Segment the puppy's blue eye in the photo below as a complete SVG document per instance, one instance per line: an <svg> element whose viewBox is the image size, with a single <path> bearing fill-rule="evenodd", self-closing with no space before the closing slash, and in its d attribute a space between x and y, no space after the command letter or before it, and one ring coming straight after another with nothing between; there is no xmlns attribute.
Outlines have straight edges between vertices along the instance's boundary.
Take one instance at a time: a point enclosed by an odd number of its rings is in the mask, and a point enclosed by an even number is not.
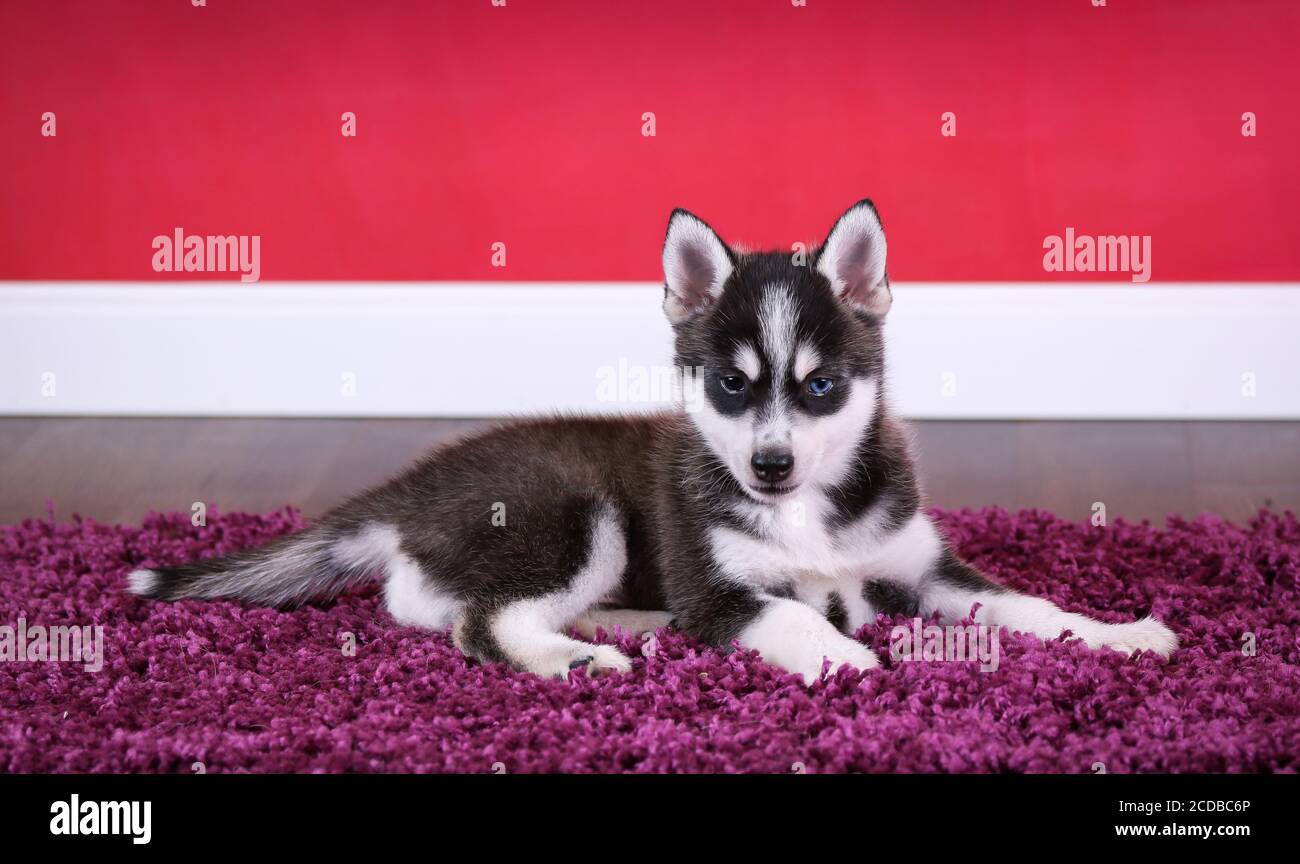
<svg viewBox="0 0 1300 864"><path fill-rule="evenodd" d="M834 383L833 379L826 377L817 377L809 379L808 389L811 394L818 397L827 395L833 387Z"/></svg>
<svg viewBox="0 0 1300 864"><path fill-rule="evenodd" d="M727 393L735 395L744 392L746 383L744 377L737 375L727 375L720 378L720 383L722 387Z"/></svg>

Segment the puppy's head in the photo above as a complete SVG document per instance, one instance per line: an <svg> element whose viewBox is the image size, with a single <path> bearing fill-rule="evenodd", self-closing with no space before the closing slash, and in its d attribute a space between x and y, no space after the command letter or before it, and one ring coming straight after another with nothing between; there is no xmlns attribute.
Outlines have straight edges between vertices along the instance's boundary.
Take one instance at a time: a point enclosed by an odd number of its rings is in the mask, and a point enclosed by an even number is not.
<svg viewBox="0 0 1300 864"><path fill-rule="evenodd" d="M850 469L855 450L878 409L883 362L881 323L892 301L886 272L886 239L874 205L864 199L839 218L820 247L806 257L784 252L746 253L731 250L705 222L685 210L677 210L671 215L664 250L665 310L675 332L675 360L679 367L702 368L703 404L690 414L705 441L754 500L772 504L808 484L823 488L837 484Z"/></svg>

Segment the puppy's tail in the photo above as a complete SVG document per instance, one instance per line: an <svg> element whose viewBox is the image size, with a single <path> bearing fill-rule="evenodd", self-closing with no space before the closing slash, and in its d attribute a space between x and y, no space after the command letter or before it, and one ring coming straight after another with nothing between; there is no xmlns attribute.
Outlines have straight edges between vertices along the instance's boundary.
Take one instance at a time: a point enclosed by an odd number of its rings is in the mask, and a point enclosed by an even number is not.
<svg viewBox="0 0 1300 864"><path fill-rule="evenodd" d="M230 598L267 606L292 607L313 599L332 598L350 586L366 581L396 553L397 536L394 530L375 525L351 525L327 518L303 532L276 539L262 546L215 559L176 566L136 570L128 576L129 590L142 597L162 600Z"/></svg>

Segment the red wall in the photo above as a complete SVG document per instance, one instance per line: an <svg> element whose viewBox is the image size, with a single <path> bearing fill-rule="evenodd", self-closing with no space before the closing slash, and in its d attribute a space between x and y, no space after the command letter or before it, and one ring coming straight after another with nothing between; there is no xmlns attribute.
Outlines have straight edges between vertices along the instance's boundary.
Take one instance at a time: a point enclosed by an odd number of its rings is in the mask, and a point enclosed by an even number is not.
<svg viewBox="0 0 1300 864"><path fill-rule="evenodd" d="M1153 280L1300 280L1300 4L1286 0L1114 0L1097 9L1087 0L811 0L801 9L784 0L510 0L504 9L483 0L212 0L196 9L186 0L7 1L0 5L0 278L153 279L151 239L181 226L192 233L261 234L262 279L652 280L658 278L659 243L671 207L695 209L732 240L784 246L819 236L844 207L862 195L875 198L890 234L891 274L896 280L1040 280L1095 277L1043 273L1043 237L1064 232L1152 234ZM344 110L358 114L358 138L339 135ZM507 243L508 268L490 267L490 245ZM957 113L957 137L940 137L940 115ZM39 135L43 111L57 114L57 138ZM1258 115L1258 137L1240 135L1244 111ZM640 135L644 111L657 113L657 137Z"/></svg>

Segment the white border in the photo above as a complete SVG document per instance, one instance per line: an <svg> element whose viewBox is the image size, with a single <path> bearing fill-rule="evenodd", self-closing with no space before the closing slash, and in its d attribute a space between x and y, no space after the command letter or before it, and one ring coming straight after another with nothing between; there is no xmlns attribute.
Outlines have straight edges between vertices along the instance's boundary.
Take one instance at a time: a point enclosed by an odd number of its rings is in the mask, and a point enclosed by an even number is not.
<svg viewBox="0 0 1300 864"><path fill-rule="evenodd" d="M660 309L662 287L653 284L459 283L0 283L0 415L355 416L471 417L562 410L609 411L628 407L599 400L597 389L601 367L668 363L670 332ZM1251 283L1142 286L1123 284L896 284L887 330L892 398L902 414L915 418L1142 418L1300 419L1300 286ZM344 372L355 374L356 395L346 397L341 382ZM54 396L42 395L45 373L54 373ZM1255 396L1243 393L1246 374L1254 375Z"/></svg>

